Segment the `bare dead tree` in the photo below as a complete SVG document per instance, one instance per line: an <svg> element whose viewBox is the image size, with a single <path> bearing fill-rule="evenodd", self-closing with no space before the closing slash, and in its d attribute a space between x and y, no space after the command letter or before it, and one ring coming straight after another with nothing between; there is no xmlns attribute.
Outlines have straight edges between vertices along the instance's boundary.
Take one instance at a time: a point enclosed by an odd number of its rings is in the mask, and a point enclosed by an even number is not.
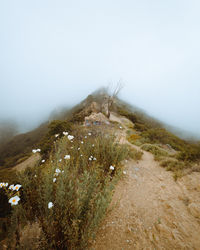
<svg viewBox="0 0 200 250"><path fill-rule="evenodd" d="M120 91L121 91L124 86L124 82L123 84L122 80L119 80L116 85L112 93L108 96L107 105L108 112L107 113L108 119L110 116L110 111L113 104L114 100L118 95Z"/></svg>

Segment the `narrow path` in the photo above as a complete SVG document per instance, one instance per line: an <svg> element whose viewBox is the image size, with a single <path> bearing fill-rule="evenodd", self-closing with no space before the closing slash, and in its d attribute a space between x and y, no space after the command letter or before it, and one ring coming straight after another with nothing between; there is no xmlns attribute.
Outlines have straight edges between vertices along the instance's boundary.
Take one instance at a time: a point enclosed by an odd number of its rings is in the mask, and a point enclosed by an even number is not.
<svg viewBox="0 0 200 250"><path fill-rule="evenodd" d="M101 225L97 234L96 240L92 244L91 249L96 250L106 250L147 249L200 249L200 218L194 218L199 214L191 214L188 205L192 202L189 197L194 195L193 199L199 197L199 191L194 186L191 190L189 189L191 180L187 179L188 185L185 184L186 180L175 182L171 173L160 167L158 163L154 161L152 154L144 151L142 159L137 163L131 160L124 165L127 173L117 185L115 191L109 211ZM198 185L200 178L200 174L195 172L196 185ZM124 135L121 142L126 142ZM138 147L131 145L135 148ZM196 193L194 194L194 189Z"/></svg>

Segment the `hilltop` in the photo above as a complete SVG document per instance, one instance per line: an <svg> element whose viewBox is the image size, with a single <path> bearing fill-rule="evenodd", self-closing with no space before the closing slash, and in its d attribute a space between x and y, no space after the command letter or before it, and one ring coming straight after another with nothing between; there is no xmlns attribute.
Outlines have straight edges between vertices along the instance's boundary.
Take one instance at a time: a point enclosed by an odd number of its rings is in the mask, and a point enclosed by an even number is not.
<svg viewBox="0 0 200 250"><path fill-rule="evenodd" d="M146 248L181 249L199 249L200 243L198 236L200 232L199 220L200 214L199 185L198 181L200 169L200 143L183 140L167 130L163 124L149 116L137 108L131 106L114 95L109 95L104 88L88 96L88 97L72 109L64 111L58 117L43 124L38 128L28 133L15 136L0 149L1 155L1 187L0 191L1 205L1 224L3 244L13 249L18 246L22 249L114 249L142 249ZM7 200L17 194L21 200L17 206L10 206ZM11 183L20 183L21 187L19 191L12 188L7 189ZM8 232L11 243L6 237Z"/></svg>

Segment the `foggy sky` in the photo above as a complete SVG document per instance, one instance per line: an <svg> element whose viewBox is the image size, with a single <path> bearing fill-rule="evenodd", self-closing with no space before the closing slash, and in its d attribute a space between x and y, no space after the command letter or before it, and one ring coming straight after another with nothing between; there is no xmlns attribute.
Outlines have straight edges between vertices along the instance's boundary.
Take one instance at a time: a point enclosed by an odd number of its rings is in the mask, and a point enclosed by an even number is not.
<svg viewBox="0 0 200 250"><path fill-rule="evenodd" d="M150 114L170 124L195 133L200 136L200 100L199 96L200 90L200 17L199 13L200 1L196 0L170 0L166 1L154 0L142 0L138 1L130 0L104 0L98 1L90 0L36 0L32 1L22 0L2 0L0 4L0 120L15 119L20 125L22 130L30 129L42 121L48 118L49 113L56 107L75 104L100 87L122 79L125 85L120 94L121 98L145 110Z"/></svg>

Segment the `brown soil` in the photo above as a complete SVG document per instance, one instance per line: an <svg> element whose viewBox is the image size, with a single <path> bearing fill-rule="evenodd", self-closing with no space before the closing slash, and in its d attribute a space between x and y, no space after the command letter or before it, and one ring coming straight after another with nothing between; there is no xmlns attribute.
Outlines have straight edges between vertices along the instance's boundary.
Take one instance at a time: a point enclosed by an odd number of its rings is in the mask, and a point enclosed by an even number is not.
<svg viewBox="0 0 200 250"><path fill-rule="evenodd" d="M34 167L41 159L41 157L39 153L37 153L30 156L30 157L21 163L15 166L13 169L19 171L25 170L28 167Z"/></svg>
<svg viewBox="0 0 200 250"><path fill-rule="evenodd" d="M194 173L184 177L176 182L174 180L171 173L160 167L159 163L155 162L153 157L150 153L143 151L144 155L138 163L131 160L125 163L126 174L119 182L116 187L109 210L97 233L96 239L92 244L91 249L96 250L107 250L146 249L200 249L200 181L200 173ZM125 138L125 133L121 130L121 143L128 143ZM139 149L138 147L132 145L132 147Z"/></svg>

